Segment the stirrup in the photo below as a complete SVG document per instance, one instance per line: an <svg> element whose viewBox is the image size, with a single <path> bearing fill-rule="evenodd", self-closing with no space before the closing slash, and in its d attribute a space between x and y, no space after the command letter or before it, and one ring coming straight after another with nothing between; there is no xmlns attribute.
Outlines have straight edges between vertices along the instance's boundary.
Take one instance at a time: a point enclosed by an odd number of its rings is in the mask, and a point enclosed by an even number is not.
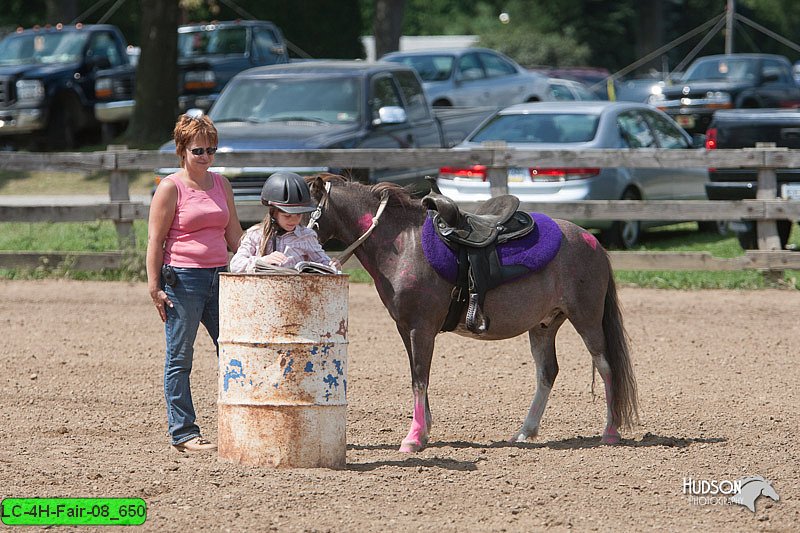
<svg viewBox="0 0 800 533"><path fill-rule="evenodd" d="M465 321L465 325L468 330L479 335L484 333L488 330L489 320L484 315L478 304L478 296L475 292L469 295L469 303Z"/></svg>

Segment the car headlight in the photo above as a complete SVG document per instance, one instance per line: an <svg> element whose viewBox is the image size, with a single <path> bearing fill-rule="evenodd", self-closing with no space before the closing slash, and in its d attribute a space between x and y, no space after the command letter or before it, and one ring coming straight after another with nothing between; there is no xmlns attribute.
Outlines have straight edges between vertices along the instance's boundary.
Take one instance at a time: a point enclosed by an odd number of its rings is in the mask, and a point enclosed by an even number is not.
<svg viewBox="0 0 800 533"><path fill-rule="evenodd" d="M19 102L36 103L42 100L45 94L44 87L40 80L18 80L15 85L16 86L17 98Z"/></svg>
<svg viewBox="0 0 800 533"><path fill-rule="evenodd" d="M732 107L731 98L731 94L724 91L708 91L706 94L706 99L710 107Z"/></svg>
<svg viewBox="0 0 800 533"><path fill-rule="evenodd" d="M184 86L186 90L213 89L216 85L216 78L213 71L190 71L185 74L184 79Z"/></svg>
<svg viewBox="0 0 800 533"><path fill-rule="evenodd" d="M97 98L108 98L112 96L113 82L111 78L101 78L96 81L95 88L95 94Z"/></svg>

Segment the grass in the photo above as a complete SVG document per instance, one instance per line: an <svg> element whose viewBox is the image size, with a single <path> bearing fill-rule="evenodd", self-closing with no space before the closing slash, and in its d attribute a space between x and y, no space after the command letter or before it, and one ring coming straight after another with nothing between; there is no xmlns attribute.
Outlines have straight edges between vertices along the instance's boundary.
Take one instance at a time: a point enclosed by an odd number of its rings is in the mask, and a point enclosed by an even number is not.
<svg viewBox="0 0 800 533"><path fill-rule="evenodd" d="M800 289L800 272L791 270L783 271L783 276L751 270L735 271L633 271L616 270L615 278L619 284L653 288L684 289L740 289L785 288ZM649 230L645 233L642 242L635 251L668 251L709 252L713 257L728 258L740 256L744 254L734 234L724 236L709 232L698 232L696 223L682 223ZM789 242L800 248L800 232L795 224Z"/></svg>
<svg viewBox="0 0 800 533"><path fill-rule="evenodd" d="M106 252L118 250L117 237L113 223L105 221L87 223L0 223L0 251ZM800 271L785 271L781 277L754 271L631 271L617 270L614 275L619 284L643 287L673 289L701 289L714 288L737 289L758 289L775 287L800 289ZM694 223L669 226L645 232L642 244L636 249L642 251L706 251L717 257L728 258L744 254L735 237L698 232ZM75 279L112 280L145 280L144 258L147 236L146 221L135 221L136 248L120 270L96 272L83 272L72 269L69 264L38 268L33 270L15 269L0 269L0 279L39 279L48 277ZM371 282L369 275L361 268L346 270L353 282ZM800 248L800 231L795 227L789 241Z"/></svg>
<svg viewBox="0 0 800 533"><path fill-rule="evenodd" d="M113 223L105 221L86 223L0 223L0 251L104 252L118 250L117 238ZM786 287L800 289L798 271L785 271L781 277L754 271L730 271L718 272L696 271L619 271L614 273L619 284L645 287L683 289L717 288L738 289L757 289L769 287ZM0 171L0 195L37 195L108 194L108 173L55 172L35 171L29 172ZM710 252L714 257L729 258L744 254L734 235L724 236L711 233L698 232L696 223L683 223L650 230L644 233L641 245L636 249L642 251L681 251ZM144 264L147 230L146 221L134 221L137 246L124 268L117 271L91 272L77 272L69 264L32 270L14 269L0 269L0 278L11 279L53 277L77 279L140 280L145 279ZM153 174L148 172L133 174L130 183L130 194L149 194L153 183ZM347 270L354 282L372 282L363 269ZM796 224L789 241L800 249L800 233Z"/></svg>
<svg viewBox="0 0 800 533"><path fill-rule="evenodd" d="M68 195L79 194L83 195L100 194L109 194L109 175L105 172L89 173L73 172L28 171L0 171L0 195ZM150 172L133 173L129 180L130 195L149 194L154 182L154 174Z"/></svg>

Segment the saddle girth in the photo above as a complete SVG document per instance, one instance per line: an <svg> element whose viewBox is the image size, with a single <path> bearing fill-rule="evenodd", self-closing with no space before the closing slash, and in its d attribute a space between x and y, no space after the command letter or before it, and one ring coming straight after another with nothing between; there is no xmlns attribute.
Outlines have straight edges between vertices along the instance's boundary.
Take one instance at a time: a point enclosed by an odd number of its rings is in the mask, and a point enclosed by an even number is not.
<svg viewBox="0 0 800 533"><path fill-rule="evenodd" d="M519 199L510 195L494 197L483 203L475 213L462 212L450 198L432 192L421 201L430 211L434 211L432 223L439 238L458 255L458 274L456 286L452 293L449 311L441 330L450 332L457 326L465 304L469 303L465 323L467 329L477 334L485 333L489 327L489 318L482 312L487 292L508 280L528 272L528 268L521 265L501 265L496 249L497 245L526 235L533 230L534 222L529 214L518 211Z"/></svg>

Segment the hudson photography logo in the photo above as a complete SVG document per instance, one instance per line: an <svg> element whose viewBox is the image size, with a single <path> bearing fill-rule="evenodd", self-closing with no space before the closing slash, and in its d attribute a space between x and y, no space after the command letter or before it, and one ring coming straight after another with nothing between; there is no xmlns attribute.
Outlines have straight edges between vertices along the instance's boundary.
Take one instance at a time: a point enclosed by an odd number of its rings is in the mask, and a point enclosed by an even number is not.
<svg viewBox="0 0 800 533"><path fill-rule="evenodd" d="M690 477L683 477L682 493L687 496L688 502L693 505L741 505L748 508L751 512L755 513L756 500L762 495L770 498L775 501L779 501L779 495L769 481L760 476L750 476L735 480L697 479Z"/></svg>

